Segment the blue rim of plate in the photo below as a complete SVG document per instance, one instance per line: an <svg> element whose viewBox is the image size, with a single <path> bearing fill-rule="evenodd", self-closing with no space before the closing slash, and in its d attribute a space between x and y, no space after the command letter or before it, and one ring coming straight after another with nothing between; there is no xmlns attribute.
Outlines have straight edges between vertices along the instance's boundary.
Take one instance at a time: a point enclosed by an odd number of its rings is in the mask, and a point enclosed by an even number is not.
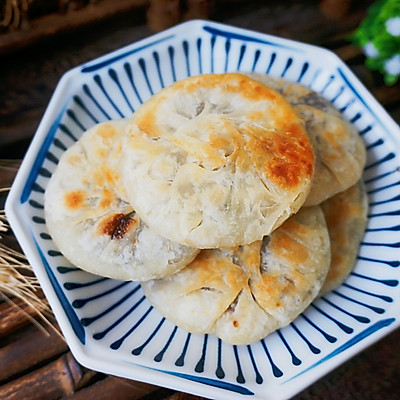
<svg viewBox="0 0 400 400"><path fill-rule="evenodd" d="M217 23L199 20L185 23L99 58L66 73L58 85L16 178L6 203L6 212L12 228L36 274L51 305L74 356L84 365L103 372L148 382L212 398L235 398L280 399L289 398L364 348L399 326L400 236L400 201L399 128L341 60L325 49ZM229 71L260 72L282 77L304 84L324 95L355 125L366 144L368 157L363 177L369 196L369 221L354 271L343 285L331 293L313 302L311 306L287 327L250 346L231 346L210 335L192 335L181 330L159 315L145 299L138 283L117 281L91 275L69 264L54 245L46 229L43 208L43 193L61 155L88 128L98 122L130 116L144 100L162 88L179 79L200 73Z"/></svg>

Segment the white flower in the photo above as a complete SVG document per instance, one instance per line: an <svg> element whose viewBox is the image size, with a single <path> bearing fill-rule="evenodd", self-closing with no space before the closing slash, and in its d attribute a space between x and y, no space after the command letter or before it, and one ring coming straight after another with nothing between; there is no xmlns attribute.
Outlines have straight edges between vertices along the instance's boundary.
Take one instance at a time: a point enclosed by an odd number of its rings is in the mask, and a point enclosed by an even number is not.
<svg viewBox="0 0 400 400"><path fill-rule="evenodd" d="M379 53L378 51L372 42L370 42L366 44L363 49L366 56L369 57L374 58L378 57Z"/></svg>
<svg viewBox="0 0 400 400"><path fill-rule="evenodd" d="M400 17L393 17L389 19L388 19L385 24L387 32L393 36L400 36Z"/></svg>
<svg viewBox="0 0 400 400"><path fill-rule="evenodd" d="M387 73L391 75L396 75L394 76L400 75L400 54L396 54L385 62L384 67Z"/></svg>

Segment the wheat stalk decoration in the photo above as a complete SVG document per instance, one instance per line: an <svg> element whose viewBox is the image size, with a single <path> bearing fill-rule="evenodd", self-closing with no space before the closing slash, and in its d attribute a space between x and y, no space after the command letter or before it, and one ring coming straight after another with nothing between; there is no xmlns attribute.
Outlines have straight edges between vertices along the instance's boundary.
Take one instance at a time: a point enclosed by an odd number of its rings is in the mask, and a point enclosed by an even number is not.
<svg viewBox="0 0 400 400"><path fill-rule="evenodd" d="M24 255L20 252L13 249L3 243L4 235L10 228L4 210L0 210L0 298L12 304L23 312L30 321L42 330L46 332L44 325L55 329L49 318L52 316L51 310L45 298L40 295L40 285ZM16 304L15 299L19 299L27 305L31 312L27 312ZM0 188L0 193L7 192L10 188Z"/></svg>
<svg viewBox="0 0 400 400"><path fill-rule="evenodd" d="M6 0L2 2L3 8L2 12L3 14L3 18L0 22L0 27L10 27L14 29L20 28L22 23L25 16L28 12L31 4L33 0Z"/></svg>

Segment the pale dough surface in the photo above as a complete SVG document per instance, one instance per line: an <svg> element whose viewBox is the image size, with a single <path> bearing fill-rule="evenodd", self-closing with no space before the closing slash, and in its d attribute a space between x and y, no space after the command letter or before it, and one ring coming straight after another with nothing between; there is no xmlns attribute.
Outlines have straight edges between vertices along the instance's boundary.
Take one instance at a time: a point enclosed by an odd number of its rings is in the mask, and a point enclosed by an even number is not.
<svg viewBox="0 0 400 400"><path fill-rule="evenodd" d="M241 74L206 74L188 78L177 82L157 93L137 109L133 116L124 146L123 178L128 198L141 217L154 231L174 241L200 248L214 248L250 243L261 238L272 231L300 208L309 193L314 167L314 157L312 145L306 133L303 122L283 96L254 80Z"/></svg>
<svg viewBox="0 0 400 400"><path fill-rule="evenodd" d="M198 250L174 243L160 236L147 227L140 219L126 199L119 172L121 149L121 142L129 120L123 119L98 124L86 131L81 138L64 153L46 189L45 196L45 217L49 232L58 248L71 263L86 271L111 278L125 280L144 280L162 277L178 271L194 258Z"/></svg>
<svg viewBox="0 0 400 400"><path fill-rule="evenodd" d="M192 333L212 333L228 343L235 344L251 344L263 338L273 331L289 324L305 309L316 296L323 285L330 263L330 240L323 213L319 206L303 208L270 235L251 244L228 249L210 249L202 250L190 265L176 274L159 280L150 280L141 284L145 294L152 305L165 317L180 327Z"/></svg>
<svg viewBox="0 0 400 400"><path fill-rule="evenodd" d="M320 294L323 295L335 289L344 282L353 269L355 265L360 243L364 235L367 222L368 202L366 191L363 183L360 179L360 181L348 189L333 196L321 204L321 207L325 216L329 232L331 243L331 263L326 280Z"/></svg>
<svg viewBox="0 0 400 400"><path fill-rule="evenodd" d="M338 110L320 94L298 83L260 74L251 74L252 77L268 85L281 93L293 106L298 114L304 121L306 128L314 147L315 157L315 170L310 193L304 205L316 205L337 193L345 190L356 183L360 179L366 160L366 151L364 143L354 126L342 116Z"/></svg>

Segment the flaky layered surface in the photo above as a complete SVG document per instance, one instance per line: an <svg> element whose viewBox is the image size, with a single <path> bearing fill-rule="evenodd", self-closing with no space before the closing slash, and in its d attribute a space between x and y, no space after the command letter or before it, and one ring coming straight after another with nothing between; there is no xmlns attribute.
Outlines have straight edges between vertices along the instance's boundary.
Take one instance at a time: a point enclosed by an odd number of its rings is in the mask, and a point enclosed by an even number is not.
<svg viewBox="0 0 400 400"><path fill-rule="evenodd" d="M341 192L353 185L360 179L366 159L366 150L363 142L355 127L340 114L330 102L326 100L323 96L300 84L282 79L260 74L251 74L252 77L264 83L278 91L291 103L305 124L307 132L314 146L315 158L315 170L310 193L304 205L316 205L337 193Z"/></svg>
<svg viewBox="0 0 400 400"><path fill-rule="evenodd" d="M323 214L319 206L303 208L269 236L247 245L226 249L203 249L189 266L172 276L162 279L143 282L142 287L147 298L162 315L189 332L198 333L213 333L229 344L248 344L258 341L273 331L290 323L306 308L319 292L325 279L330 263L330 247L329 236Z"/></svg>
<svg viewBox="0 0 400 400"><path fill-rule="evenodd" d="M124 147L123 177L128 199L143 219L154 231L174 241L199 248L213 248L250 243L267 235L299 209L309 194L314 166L314 156L311 143L305 131L304 123L287 101L275 91L244 75L233 74L207 74L184 79L159 92L141 106L132 117Z"/></svg>
<svg viewBox="0 0 400 400"><path fill-rule="evenodd" d="M119 169L121 150L121 140L125 132L128 120L124 119L99 124L86 131L82 137L63 154L45 192L45 215L47 227L55 243L64 256L81 269L99 275L122 280L143 280L163 277L179 270L194 258L198 251L189 247L173 243L150 230L141 220L128 202L121 181Z"/></svg>
<svg viewBox="0 0 400 400"><path fill-rule="evenodd" d="M366 191L363 183L361 180L348 189L333 196L321 204L321 207L325 216L329 232L331 243L331 263L326 280L319 295L323 295L335 289L342 284L354 268L361 240L364 235L367 222L368 203Z"/></svg>

